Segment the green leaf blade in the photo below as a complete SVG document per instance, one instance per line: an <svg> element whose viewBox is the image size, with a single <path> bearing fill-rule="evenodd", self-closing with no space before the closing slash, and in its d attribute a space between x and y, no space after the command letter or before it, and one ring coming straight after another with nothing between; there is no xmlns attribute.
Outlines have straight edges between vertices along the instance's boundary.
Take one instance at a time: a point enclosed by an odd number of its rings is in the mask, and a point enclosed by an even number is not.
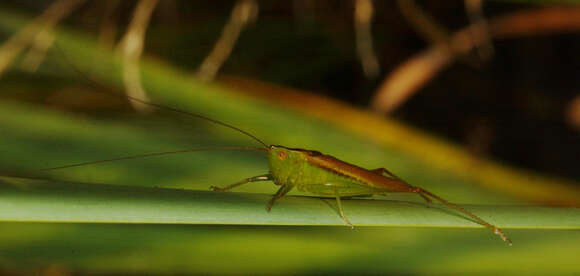
<svg viewBox="0 0 580 276"><path fill-rule="evenodd" d="M314 197L298 196L289 196L279 200L270 213L266 212L264 207L270 196L263 194L237 193L233 192L223 193L207 191L96 184L66 183L59 183L51 181L9 178L4 178L4 182L0 188L0 221L90 223L213 224L238 225L271 225L344 226L342 220L338 217L334 200ZM455 227L470 228L481 226L439 204L431 204L400 201L365 199L344 199L344 209L350 220L357 226ZM470 205L464 207L492 223L504 228L539 229L580 229L580 211L576 208L557 208L526 206Z"/></svg>

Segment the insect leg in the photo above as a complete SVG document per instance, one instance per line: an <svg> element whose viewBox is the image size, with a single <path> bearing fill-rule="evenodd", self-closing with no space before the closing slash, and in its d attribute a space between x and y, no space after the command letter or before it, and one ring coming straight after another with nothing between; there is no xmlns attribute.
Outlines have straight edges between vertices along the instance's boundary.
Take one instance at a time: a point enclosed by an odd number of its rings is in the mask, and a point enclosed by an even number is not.
<svg viewBox="0 0 580 276"><path fill-rule="evenodd" d="M269 213L271 209L276 200L277 200L281 198L290 191L293 187L292 185L282 185L279 190L273 195L271 199L268 203L266 207L266 209Z"/></svg>
<svg viewBox="0 0 580 276"><path fill-rule="evenodd" d="M378 169L369 170L372 172L381 175L385 175L385 174L392 177L392 178L400 180L400 178L385 168L376 168Z"/></svg>
<svg viewBox="0 0 580 276"><path fill-rule="evenodd" d="M386 175L385 174L394 178L394 179L401 180L401 181L403 180L385 168L377 168L369 171L382 175ZM426 196L422 193L417 193L428 203L432 203L432 200Z"/></svg>
<svg viewBox="0 0 580 276"><path fill-rule="evenodd" d="M349 181L346 179L342 181L336 180L332 182L304 184L302 186L303 190L311 194L326 197L334 197L337 203L337 207L340 218L344 221L347 226L354 228L353 224L345 216L342 206L342 199L349 197L356 197L377 194L377 191L372 187L361 185L356 182Z"/></svg>
<svg viewBox="0 0 580 276"><path fill-rule="evenodd" d="M423 194L421 193L418 194L428 203L432 203L432 200Z"/></svg>
<svg viewBox="0 0 580 276"><path fill-rule="evenodd" d="M512 242L501 229L496 226L491 224L479 217L459 206L444 199L425 190L421 188L415 187L412 192L420 194L431 197L439 201L448 206L457 210L462 213L467 215L472 218L477 222L493 231L493 233L499 236L503 240L511 246Z"/></svg>
<svg viewBox="0 0 580 276"><path fill-rule="evenodd" d="M338 191L339 190L335 188L337 187L333 187L335 193L335 197L336 197L339 214L342 219L347 225L351 227L351 229L354 229L354 227L350 221L345 217L342 206L340 197Z"/></svg>
<svg viewBox="0 0 580 276"><path fill-rule="evenodd" d="M272 180L272 178L270 174L264 174L266 175L254 176L256 177L247 178L241 181L227 186L222 188L215 186L211 186L210 189L217 192L224 192L238 186L251 182L265 181Z"/></svg>

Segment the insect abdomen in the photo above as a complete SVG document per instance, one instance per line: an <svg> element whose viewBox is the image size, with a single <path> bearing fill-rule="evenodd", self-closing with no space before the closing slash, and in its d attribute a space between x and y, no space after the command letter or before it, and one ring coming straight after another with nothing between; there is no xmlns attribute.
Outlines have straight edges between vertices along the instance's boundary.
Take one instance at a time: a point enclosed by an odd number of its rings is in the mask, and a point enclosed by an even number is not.
<svg viewBox="0 0 580 276"><path fill-rule="evenodd" d="M306 162L295 184L299 190L310 193L314 195L325 196L336 196L337 192L341 196L347 196L368 195L374 193L374 188L364 185L356 180L319 167L317 165Z"/></svg>

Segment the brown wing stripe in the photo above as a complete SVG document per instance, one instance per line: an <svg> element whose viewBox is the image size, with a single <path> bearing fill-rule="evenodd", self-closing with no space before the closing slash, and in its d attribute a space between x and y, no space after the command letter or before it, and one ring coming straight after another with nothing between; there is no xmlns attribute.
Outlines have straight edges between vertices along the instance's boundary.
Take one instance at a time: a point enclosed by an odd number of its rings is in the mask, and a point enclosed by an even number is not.
<svg viewBox="0 0 580 276"><path fill-rule="evenodd" d="M352 179L362 184L379 189L383 189L392 192L411 192L414 187L401 180L391 179L354 165L345 162L328 155L307 155L306 158L309 162L311 164L315 165L332 173Z"/></svg>

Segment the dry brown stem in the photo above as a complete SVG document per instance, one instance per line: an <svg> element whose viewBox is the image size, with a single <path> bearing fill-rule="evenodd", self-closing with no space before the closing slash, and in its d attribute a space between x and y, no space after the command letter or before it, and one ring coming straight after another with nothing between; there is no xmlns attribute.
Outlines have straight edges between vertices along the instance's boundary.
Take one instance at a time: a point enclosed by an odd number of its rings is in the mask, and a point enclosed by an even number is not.
<svg viewBox="0 0 580 276"><path fill-rule="evenodd" d="M374 11L372 0L355 0L354 20L357 52L362 64L363 70L365 74L368 78L374 78L378 75L380 68L373 46L373 42L371 30L371 24Z"/></svg>
<svg viewBox="0 0 580 276"><path fill-rule="evenodd" d="M397 2L401 13L405 18L411 25L418 34L426 40L432 43L444 43L449 39L449 34L447 30L442 26L430 15L423 9L413 0L398 0Z"/></svg>
<svg viewBox="0 0 580 276"><path fill-rule="evenodd" d="M399 106L441 71L458 57L470 53L476 46L486 42L488 34L497 39L534 35L549 34L559 32L580 31L580 8L568 7L554 7L522 11L494 18L489 20L489 32L473 32L474 26L469 26L455 33L447 43L437 43L425 51L409 59L389 74L378 89L372 104L373 109L384 114L390 113ZM474 27L478 30L482 27Z"/></svg>
<svg viewBox="0 0 580 276"><path fill-rule="evenodd" d="M123 62L123 79L127 95L131 97L148 101L146 94L141 81L139 61L143 51L143 46L145 38L145 33L153 11L159 0L141 0L138 3L127 32L122 39L118 49L122 52ZM148 111L151 107L132 101L130 102L136 110L143 111Z"/></svg>
<svg viewBox="0 0 580 276"><path fill-rule="evenodd" d="M210 54L205 59L196 74L198 78L205 81L209 81L214 79L217 73L225 61L229 56L241 32L246 25L256 19L258 12L258 3L254 0L238 0L233 9L231 15L229 22L225 25L220 38L219 38Z"/></svg>
<svg viewBox="0 0 580 276"><path fill-rule="evenodd" d="M53 3L39 16L7 40L0 47L0 77L19 54L32 43L35 50L36 57L32 56L27 59L32 62L39 63L43 60L44 53L52 44L53 38L52 30L59 22L83 2L85 0L58 0ZM30 67L35 68L32 63Z"/></svg>
<svg viewBox="0 0 580 276"><path fill-rule="evenodd" d="M49 48L53 45L55 38L55 34L52 29L45 29L37 34L36 38L33 41L31 46L29 50L22 61L22 65L23 69L29 72L35 72L42 63L44 59Z"/></svg>

